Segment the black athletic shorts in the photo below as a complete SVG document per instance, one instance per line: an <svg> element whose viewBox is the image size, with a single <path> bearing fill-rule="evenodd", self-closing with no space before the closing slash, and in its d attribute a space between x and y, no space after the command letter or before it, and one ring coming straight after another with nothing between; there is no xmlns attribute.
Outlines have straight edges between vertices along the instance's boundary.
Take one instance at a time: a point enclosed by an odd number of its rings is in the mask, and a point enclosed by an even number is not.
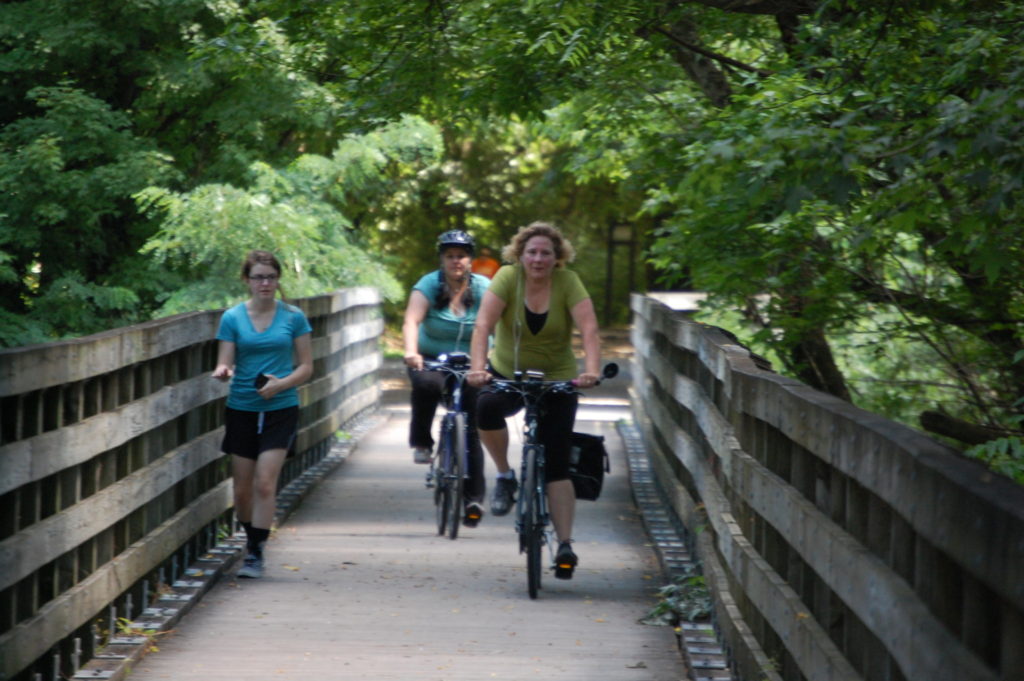
<svg viewBox="0 0 1024 681"><path fill-rule="evenodd" d="M242 411L229 408L225 408L225 433L221 448L223 452L256 460L261 452L276 449L286 449L289 457L293 455L298 426L298 406L283 409L261 412Z"/></svg>

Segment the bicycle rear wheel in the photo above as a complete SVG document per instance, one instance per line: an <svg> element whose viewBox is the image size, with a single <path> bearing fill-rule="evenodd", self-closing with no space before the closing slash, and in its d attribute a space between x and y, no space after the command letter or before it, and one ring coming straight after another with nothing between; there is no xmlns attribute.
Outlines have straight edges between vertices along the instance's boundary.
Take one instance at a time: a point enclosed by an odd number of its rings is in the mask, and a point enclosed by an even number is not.
<svg viewBox="0 0 1024 681"><path fill-rule="evenodd" d="M536 599L541 588L542 571L541 566L541 557L543 545L543 527L541 521L540 499L537 483L536 459L537 453L536 447L528 446L524 452L527 460L522 488L523 499L522 538L527 556L528 592L531 599Z"/></svg>
<svg viewBox="0 0 1024 681"><path fill-rule="evenodd" d="M466 414L459 411L452 416L449 441L451 445L451 455L448 470L449 505L448 512L448 532L450 539L455 540L457 538L463 511L463 484L465 469L467 445Z"/></svg>

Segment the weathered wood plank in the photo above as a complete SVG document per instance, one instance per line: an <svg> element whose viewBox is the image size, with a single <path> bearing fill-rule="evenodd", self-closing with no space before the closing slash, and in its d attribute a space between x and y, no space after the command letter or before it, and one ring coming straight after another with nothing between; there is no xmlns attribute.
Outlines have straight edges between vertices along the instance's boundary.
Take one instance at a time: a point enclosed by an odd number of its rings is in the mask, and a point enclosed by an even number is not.
<svg viewBox="0 0 1024 681"><path fill-rule="evenodd" d="M186 541L219 516L231 503L231 482L226 481L203 495L152 532L144 540L134 544L80 583L46 605L32 618L22 622L0 637L0 678L9 678L47 652L55 642L65 638L93 618L132 584L143 578Z"/></svg>
<svg viewBox="0 0 1024 681"><path fill-rule="evenodd" d="M634 302L636 418L650 421L644 438L664 463L658 472L677 489L670 496L684 517L699 505L707 512L713 540L708 549L721 558L728 577L718 580L721 588L736 588L755 605L773 640L780 640L808 679L860 678L859 673L836 662L845 654L869 676L917 679L994 679L1000 676L990 665L1002 648L994 643L1024 611L1024 490L913 430L888 421L788 379L758 369L746 351L712 328L692 323L652 301L636 296ZM835 617L840 606L851 614L840 636L805 620ZM957 634L972 622L988 631L987 636ZM819 604L811 612L798 598L801 588ZM734 502L740 502L748 521L732 522ZM967 648L965 640L986 656L983 661ZM936 551L931 561L919 554L925 548ZM826 642L830 636L841 643L830 651ZM968 591L976 594L968 608L963 602ZM670 357L658 348L679 349ZM1003 665L1002 678L1016 673ZM686 485L701 498L689 499ZM905 546L916 542L918 556ZM942 563L937 573L928 565ZM779 576L770 562L784 570Z"/></svg>

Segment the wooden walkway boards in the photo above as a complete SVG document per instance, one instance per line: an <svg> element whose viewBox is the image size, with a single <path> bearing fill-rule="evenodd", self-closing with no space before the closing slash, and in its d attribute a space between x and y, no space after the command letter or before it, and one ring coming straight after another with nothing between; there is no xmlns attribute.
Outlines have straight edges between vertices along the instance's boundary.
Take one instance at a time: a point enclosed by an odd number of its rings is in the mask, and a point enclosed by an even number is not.
<svg viewBox="0 0 1024 681"><path fill-rule="evenodd" d="M456 542L436 535L430 494L422 482L426 467L413 464L406 442L408 411L399 403L384 408L382 422L364 435L346 461L317 485L269 541L267 575L261 580L222 579L184 619L130 672L131 681L175 680L284 681L300 680L451 681L468 680L677 681L687 676L673 630L638 623L656 601L655 592L665 581L631 497L623 447L613 421L627 415L623 408L595 398L593 406L582 405L576 429L605 435L614 468L600 501L579 503L576 533L580 565L571 581L556 580L548 573L538 600L528 599L524 557L518 553L511 515L499 519L488 514L477 529L462 529Z"/></svg>

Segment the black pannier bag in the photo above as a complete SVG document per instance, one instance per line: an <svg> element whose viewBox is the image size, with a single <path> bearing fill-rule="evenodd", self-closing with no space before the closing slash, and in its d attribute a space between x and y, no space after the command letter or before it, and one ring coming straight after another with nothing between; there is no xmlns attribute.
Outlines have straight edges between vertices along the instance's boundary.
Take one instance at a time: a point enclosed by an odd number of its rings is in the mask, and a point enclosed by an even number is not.
<svg viewBox="0 0 1024 681"><path fill-rule="evenodd" d="M604 474L610 471L610 461L604 446L604 437L585 433L574 432L571 437L570 474L577 499L595 500L599 497L602 487Z"/></svg>

